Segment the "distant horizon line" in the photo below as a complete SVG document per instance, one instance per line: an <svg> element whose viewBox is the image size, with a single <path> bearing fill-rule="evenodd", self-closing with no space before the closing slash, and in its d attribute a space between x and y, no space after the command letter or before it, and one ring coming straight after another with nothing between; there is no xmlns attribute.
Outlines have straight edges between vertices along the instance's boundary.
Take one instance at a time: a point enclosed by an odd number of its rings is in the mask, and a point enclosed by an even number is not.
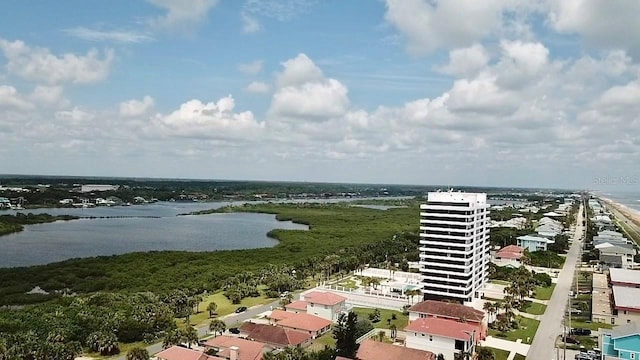
<svg viewBox="0 0 640 360"><path fill-rule="evenodd" d="M278 183L301 184L319 184L342 185L357 185L380 186L404 186L427 187L449 189L477 188L482 189L529 190L555 190L579 192L593 192L593 189L581 189L545 187L492 186L474 185L455 185L429 184L388 183L348 182L324 181L286 180L229 179L199 178L180 178L120 176L82 175L58 175L36 174L0 174L0 180L4 179L19 178L54 178L110 180L157 181L176 182L180 181L215 182Z"/></svg>

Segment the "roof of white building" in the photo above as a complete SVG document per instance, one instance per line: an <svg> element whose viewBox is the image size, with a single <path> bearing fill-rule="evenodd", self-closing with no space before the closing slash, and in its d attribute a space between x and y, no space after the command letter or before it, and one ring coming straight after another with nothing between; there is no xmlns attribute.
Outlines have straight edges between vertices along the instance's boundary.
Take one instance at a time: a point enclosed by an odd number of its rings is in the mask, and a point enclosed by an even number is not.
<svg viewBox="0 0 640 360"><path fill-rule="evenodd" d="M555 243L555 241L547 238L538 236L530 235L524 235L517 238L518 240L542 243L551 244Z"/></svg>
<svg viewBox="0 0 640 360"><path fill-rule="evenodd" d="M617 308L638 309L636 310L640 311L640 288L636 288L630 287L613 285L612 287L615 306Z"/></svg>
<svg viewBox="0 0 640 360"><path fill-rule="evenodd" d="M613 268L609 270L610 281L620 283L635 284L640 284L640 270L633 270Z"/></svg>

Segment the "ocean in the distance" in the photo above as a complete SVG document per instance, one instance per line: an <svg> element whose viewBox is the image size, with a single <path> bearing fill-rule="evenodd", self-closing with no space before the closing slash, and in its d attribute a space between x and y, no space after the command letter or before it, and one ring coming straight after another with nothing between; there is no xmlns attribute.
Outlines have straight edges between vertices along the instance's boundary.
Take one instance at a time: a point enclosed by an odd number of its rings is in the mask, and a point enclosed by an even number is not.
<svg viewBox="0 0 640 360"><path fill-rule="evenodd" d="M616 202L626 206L640 213L640 191L597 191L596 194L610 199Z"/></svg>

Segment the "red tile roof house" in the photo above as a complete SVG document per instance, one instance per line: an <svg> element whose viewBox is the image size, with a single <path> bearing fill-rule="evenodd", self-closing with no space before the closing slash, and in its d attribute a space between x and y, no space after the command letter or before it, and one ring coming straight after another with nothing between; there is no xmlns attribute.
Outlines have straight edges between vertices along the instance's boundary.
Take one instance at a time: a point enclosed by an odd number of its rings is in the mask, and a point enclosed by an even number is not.
<svg viewBox="0 0 640 360"><path fill-rule="evenodd" d="M224 360L224 358L213 356L208 355L201 351L200 351L179 346L172 346L172 347L165 349L158 353L153 356L159 360Z"/></svg>
<svg viewBox="0 0 640 360"><path fill-rule="evenodd" d="M336 322L340 313L346 309L346 302L347 298L330 292L312 291L303 295L303 300L307 303L306 310L307 314L318 316L331 321ZM289 308L293 308L294 303L289 304ZM289 310L286 306L285 309Z"/></svg>
<svg viewBox="0 0 640 360"><path fill-rule="evenodd" d="M243 339L236 337L226 336L224 335L208 339L204 343L206 350L213 349L217 350L216 359L219 358L234 360L261 360L264 352L270 350L265 343Z"/></svg>
<svg viewBox="0 0 640 360"><path fill-rule="evenodd" d="M496 262L500 265L511 265L515 267L519 267L521 263L521 259L524 255L524 248L514 245L511 245L504 247L498 251L495 255Z"/></svg>
<svg viewBox="0 0 640 360"><path fill-rule="evenodd" d="M482 335L482 340L486 336L487 322L486 312L475 309L471 307L456 303L452 303L441 301L431 300L427 300L415 304L409 308L409 323L420 318L434 317L448 319L456 321L462 321L468 323L479 325L485 330Z"/></svg>
<svg viewBox="0 0 640 360"><path fill-rule="evenodd" d="M272 310L270 314L267 317L270 321L274 323L281 320L291 317L296 315L298 313L285 311L277 309L276 310Z"/></svg>
<svg viewBox="0 0 640 360"><path fill-rule="evenodd" d="M401 346L389 344L368 339L362 342L356 354L356 358L359 360L396 360L394 359L403 360L435 360L437 355L432 352L419 350Z"/></svg>
<svg viewBox="0 0 640 360"><path fill-rule="evenodd" d="M277 326L293 330L305 332L315 338L325 333L331 329L332 321L313 315L300 313L277 322Z"/></svg>
<svg viewBox="0 0 640 360"><path fill-rule="evenodd" d="M455 354L465 351L472 351L474 347L480 340L479 333L483 331L479 324L466 323L444 318L428 317L426 318L420 318L411 322L404 330L406 334L406 347L419 350L430 351L437 354L443 354L446 359L454 359Z"/></svg>
<svg viewBox="0 0 640 360"><path fill-rule="evenodd" d="M307 307L308 303L307 302L302 300L298 300L284 306L285 310L285 311L295 313L306 313L307 311Z"/></svg>
<svg viewBox="0 0 640 360"><path fill-rule="evenodd" d="M241 334L248 339L261 342L274 349L283 348L290 346L300 346L305 347L311 344L312 337L310 334L273 325L261 324L249 322L245 322L240 327Z"/></svg>

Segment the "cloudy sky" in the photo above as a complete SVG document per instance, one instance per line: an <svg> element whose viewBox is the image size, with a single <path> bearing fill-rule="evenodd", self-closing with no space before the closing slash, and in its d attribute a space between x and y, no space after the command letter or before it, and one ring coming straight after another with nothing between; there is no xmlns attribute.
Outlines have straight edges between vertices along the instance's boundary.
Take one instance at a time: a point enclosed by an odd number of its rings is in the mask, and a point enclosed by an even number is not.
<svg viewBox="0 0 640 360"><path fill-rule="evenodd" d="M0 173L389 183L640 189L640 1L562 0L386 0L337 1L319 0L181 0L47 1L4 1L0 8Z"/></svg>

